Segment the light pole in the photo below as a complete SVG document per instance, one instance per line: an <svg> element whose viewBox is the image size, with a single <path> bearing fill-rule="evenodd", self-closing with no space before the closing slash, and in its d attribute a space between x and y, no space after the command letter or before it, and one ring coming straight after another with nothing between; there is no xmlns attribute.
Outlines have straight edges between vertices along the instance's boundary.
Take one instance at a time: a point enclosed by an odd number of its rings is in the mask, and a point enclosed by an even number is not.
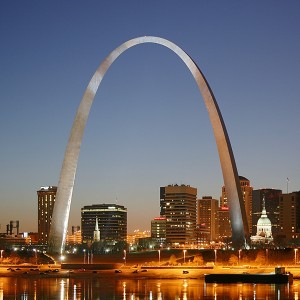
<svg viewBox="0 0 300 300"><path fill-rule="evenodd" d="M122 251L124 252L124 258L123 256L124 262L125 266L126 264L126 250Z"/></svg>
<svg viewBox="0 0 300 300"><path fill-rule="evenodd" d="M61 254L60 259L61 264L62 264L65 258L65 257L66 256L62 255Z"/></svg>
<svg viewBox="0 0 300 300"><path fill-rule="evenodd" d="M85 265L86 261L86 251L87 250L83 249L84 255L84 262L83 262Z"/></svg>
<svg viewBox="0 0 300 300"><path fill-rule="evenodd" d="M1 250L1 261L3 258L3 251L5 250Z"/></svg>
<svg viewBox="0 0 300 300"><path fill-rule="evenodd" d="M295 266L297 263L297 253L298 249L294 249L295 257L294 255Z"/></svg>
<svg viewBox="0 0 300 300"><path fill-rule="evenodd" d="M33 249L33 250L35 253L35 262L37 265L37 249Z"/></svg>
<svg viewBox="0 0 300 300"><path fill-rule="evenodd" d="M158 250L159 261L159 265L160 265L160 261L161 259L160 254L160 250Z"/></svg>
<svg viewBox="0 0 300 300"><path fill-rule="evenodd" d="M238 262L240 265L241 257L241 251L243 250L239 249L238 252Z"/></svg>
<svg viewBox="0 0 300 300"><path fill-rule="evenodd" d="M185 263L186 251L188 251L184 249L183 251L184 259L184 265Z"/></svg>
<svg viewBox="0 0 300 300"><path fill-rule="evenodd" d="M215 259L215 266L217 262L217 249L214 249Z"/></svg>

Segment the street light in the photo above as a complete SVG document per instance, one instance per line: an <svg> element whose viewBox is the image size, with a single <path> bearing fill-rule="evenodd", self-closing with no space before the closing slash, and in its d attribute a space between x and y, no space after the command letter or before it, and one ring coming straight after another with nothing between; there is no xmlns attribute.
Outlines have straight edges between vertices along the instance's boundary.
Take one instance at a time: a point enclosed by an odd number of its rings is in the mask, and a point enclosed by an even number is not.
<svg viewBox="0 0 300 300"><path fill-rule="evenodd" d="M214 249L215 259L215 266L217 262L217 249Z"/></svg>
<svg viewBox="0 0 300 300"><path fill-rule="evenodd" d="M123 250L124 254L123 260L124 258L124 263L126 266L126 250Z"/></svg>
<svg viewBox="0 0 300 300"><path fill-rule="evenodd" d="M84 255L84 262L83 262L85 265L86 261L86 251L87 250L83 249Z"/></svg>
<svg viewBox="0 0 300 300"><path fill-rule="evenodd" d="M1 250L1 261L3 258L3 251L5 250Z"/></svg>
<svg viewBox="0 0 300 300"><path fill-rule="evenodd" d="M240 265L241 255L241 251L243 250L239 249L238 252L238 262Z"/></svg>
<svg viewBox="0 0 300 300"><path fill-rule="evenodd" d="M159 265L160 265L160 261L161 259L160 254L160 250L158 250L159 261Z"/></svg>
<svg viewBox="0 0 300 300"><path fill-rule="evenodd" d="M295 254L294 258L295 262L295 266L297 263L297 253L298 249L294 249Z"/></svg>
<svg viewBox="0 0 300 300"><path fill-rule="evenodd" d="M183 251L184 259L184 265L185 263L185 259L186 251L188 251L184 249Z"/></svg>
<svg viewBox="0 0 300 300"><path fill-rule="evenodd" d="M35 253L35 262L37 265L37 249L33 249L33 250Z"/></svg>
<svg viewBox="0 0 300 300"><path fill-rule="evenodd" d="M61 265L65 259L65 257L66 256L62 255L61 254L60 259Z"/></svg>

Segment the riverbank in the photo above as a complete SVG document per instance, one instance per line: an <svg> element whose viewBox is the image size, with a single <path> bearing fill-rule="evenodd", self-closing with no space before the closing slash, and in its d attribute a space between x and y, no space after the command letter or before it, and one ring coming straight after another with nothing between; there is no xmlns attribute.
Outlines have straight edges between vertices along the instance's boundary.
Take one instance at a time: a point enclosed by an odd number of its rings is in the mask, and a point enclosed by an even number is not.
<svg viewBox="0 0 300 300"><path fill-rule="evenodd" d="M18 267L0 266L0 277L11 277L34 278L71 278L92 277L99 278L134 279L142 279L140 278L149 279L203 279L205 274L213 274L217 273L222 274L233 274L237 273L239 274L246 273L251 274L274 273L274 267L241 268L232 268L220 266L212 268L190 268L187 266L179 268L150 268L148 269L144 267L140 268L134 268L127 266L123 266L118 269L100 270L78 269L77 270L69 269L51 268L47 265L42 265L37 268L27 267ZM294 279L300 279L300 267L287 267L285 271L294 274Z"/></svg>

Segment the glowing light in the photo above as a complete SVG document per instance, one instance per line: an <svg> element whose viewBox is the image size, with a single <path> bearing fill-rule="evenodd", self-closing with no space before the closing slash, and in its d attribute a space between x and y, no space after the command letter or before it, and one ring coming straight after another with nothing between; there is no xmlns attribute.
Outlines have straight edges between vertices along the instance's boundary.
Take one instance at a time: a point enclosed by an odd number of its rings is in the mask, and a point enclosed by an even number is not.
<svg viewBox="0 0 300 300"><path fill-rule="evenodd" d="M184 263L185 265L186 252L187 250L184 249L183 251L184 257Z"/></svg>

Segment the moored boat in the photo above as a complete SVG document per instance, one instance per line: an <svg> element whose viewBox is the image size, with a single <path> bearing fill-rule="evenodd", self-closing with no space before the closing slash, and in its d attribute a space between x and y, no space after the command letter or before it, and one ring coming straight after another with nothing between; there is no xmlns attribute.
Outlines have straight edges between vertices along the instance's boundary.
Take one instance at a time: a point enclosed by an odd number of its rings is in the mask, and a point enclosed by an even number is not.
<svg viewBox="0 0 300 300"><path fill-rule="evenodd" d="M256 283L279 284L288 284L286 283L293 284L293 274L285 272L285 268L279 267L281 268L275 268L275 273L267 273L251 274L247 273L235 274L226 274L222 273L216 274L209 274L205 275L205 282L208 283Z"/></svg>

